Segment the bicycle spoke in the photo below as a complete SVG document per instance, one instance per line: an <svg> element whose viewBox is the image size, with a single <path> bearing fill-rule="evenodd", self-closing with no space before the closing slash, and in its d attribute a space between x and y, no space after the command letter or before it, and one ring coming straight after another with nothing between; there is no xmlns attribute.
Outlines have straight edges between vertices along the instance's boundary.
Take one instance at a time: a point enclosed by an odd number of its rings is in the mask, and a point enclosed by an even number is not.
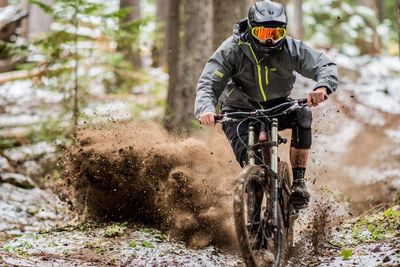
<svg viewBox="0 0 400 267"><path fill-rule="evenodd" d="M256 232L256 234L252 242L251 243L252 248L257 238L257 236L260 230L261 230L262 224L260 221L258 228Z"/></svg>

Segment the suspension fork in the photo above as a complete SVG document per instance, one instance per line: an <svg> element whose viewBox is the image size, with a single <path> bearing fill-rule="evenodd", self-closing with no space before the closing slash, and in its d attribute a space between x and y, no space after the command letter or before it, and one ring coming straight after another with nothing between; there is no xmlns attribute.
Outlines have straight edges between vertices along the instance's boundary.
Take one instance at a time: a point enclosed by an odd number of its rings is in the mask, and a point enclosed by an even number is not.
<svg viewBox="0 0 400 267"><path fill-rule="evenodd" d="M272 118L271 129L271 142L272 144L270 150L271 151L270 164L271 170L275 173L277 173L278 169L278 121L275 117L273 120ZM272 202L272 214L273 222L274 226L278 226L279 222L278 221L278 207L279 203L278 198L278 185L279 183L277 174L270 178L272 178L271 184Z"/></svg>
<svg viewBox="0 0 400 267"><path fill-rule="evenodd" d="M255 139L255 128L254 126L250 124L249 128L249 132L248 137L249 135L248 142L248 158L249 164L255 164L255 153L254 149Z"/></svg>
<svg viewBox="0 0 400 267"><path fill-rule="evenodd" d="M258 228L260 223L260 210L263 194L261 188L258 188L257 184L249 183L246 189L248 194L248 215L249 221L248 221L250 228L249 230L252 231ZM248 163L254 165L256 162L255 148L254 147L256 139L255 138L255 129L254 124L250 123L249 127L248 136Z"/></svg>

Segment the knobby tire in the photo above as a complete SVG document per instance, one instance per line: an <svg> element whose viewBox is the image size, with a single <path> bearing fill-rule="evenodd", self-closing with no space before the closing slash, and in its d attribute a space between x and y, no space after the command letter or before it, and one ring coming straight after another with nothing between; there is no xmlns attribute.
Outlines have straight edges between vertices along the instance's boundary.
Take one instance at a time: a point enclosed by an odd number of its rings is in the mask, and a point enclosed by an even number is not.
<svg viewBox="0 0 400 267"><path fill-rule="evenodd" d="M264 194L264 198L268 199L269 193L269 181L264 176L264 170L262 167L254 165L249 165L243 168L236 181L234 196L234 216L237 239L239 243L239 247L243 258L247 267L276 266L280 266L284 261L286 253L286 242L290 246L292 236L291 227L285 226L284 215L281 205L278 205L278 218L280 233L274 234L273 237L273 244L268 244L267 248L268 249L261 253L265 253L265 257L259 257L261 251L252 250L252 245L249 239L249 233L247 225L247 204L246 188L250 181L257 183L263 188ZM278 175L284 183L280 197L280 203L287 207L289 190L290 186L289 169L287 164L283 162L279 162L278 169ZM276 262L274 257L278 256ZM281 244L277 250L278 244ZM271 260L271 255L273 256Z"/></svg>

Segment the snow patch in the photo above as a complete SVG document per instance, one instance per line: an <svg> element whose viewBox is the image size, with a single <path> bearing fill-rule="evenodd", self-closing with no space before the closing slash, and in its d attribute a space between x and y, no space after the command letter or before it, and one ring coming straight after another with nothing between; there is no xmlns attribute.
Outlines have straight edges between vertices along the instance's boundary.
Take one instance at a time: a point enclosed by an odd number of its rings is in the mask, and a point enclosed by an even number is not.
<svg viewBox="0 0 400 267"><path fill-rule="evenodd" d="M52 145L47 142L43 141L32 145L23 146L11 149L5 150L4 153L13 160L17 161L26 158L26 156L33 156L37 155L54 153L57 149Z"/></svg>
<svg viewBox="0 0 400 267"><path fill-rule="evenodd" d="M107 119L116 120L120 120L129 119L131 114L128 107L125 102L119 101L109 101L111 102L103 103L95 103L91 104L83 110L83 114L86 116L93 117L102 117L104 118L99 120L101 121Z"/></svg>
<svg viewBox="0 0 400 267"><path fill-rule="evenodd" d="M385 55L376 57L371 56L349 57L332 51L331 53L339 66L345 69L356 71L360 74L356 81L349 82L347 79L346 86L341 86L340 88L347 91L356 96L358 101L360 101L362 105L392 114L400 114L400 91L398 87L400 83L400 69L399 58Z"/></svg>
<svg viewBox="0 0 400 267"><path fill-rule="evenodd" d="M333 152L338 153L346 153L348 145L357 135L361 129L361 125L355 121L348 121L345 126L338 130L338 131L331 135L325 134L327 135L322 135L318 136L319 143L324 145L320 145L321 149L326 149Z"/></svg>
<svg viewBox="0 0 400 267"><path fill-rule="evenodd" d="M376 169L368 167L346 167L344 168L348 175L352 177L354 182L358 184L370 184L376 182L385 180L389 178L394 177L400 178L400 169L394 168L396 169Z"/></svg>

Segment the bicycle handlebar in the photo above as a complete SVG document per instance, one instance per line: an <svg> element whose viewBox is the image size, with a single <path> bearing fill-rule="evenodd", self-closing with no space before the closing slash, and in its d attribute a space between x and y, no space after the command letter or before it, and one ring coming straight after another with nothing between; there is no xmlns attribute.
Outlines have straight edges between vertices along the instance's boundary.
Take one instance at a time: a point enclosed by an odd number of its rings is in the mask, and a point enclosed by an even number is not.
<svg viewBox="0 0 400 267"><path fill-rule="evenodd" d="M286 114L289 111L293 110L298 107L307 105L307 98L303 98L301 99L296 99L292 101L286 102L271 108L267 109L258 109L253 111L247 112L243 112L241 111L237 112L233 112L216 115L214 115L214 122L217 123L221 123L236 120L232 117L274 117ZM279 114L266 115L269 113L271 113L285 106L289 106ZM199 122L201 124L200 119Z"/></svg>
<svg viewBox="0 0 400 267"><path fill-rule="evenodd" d="M230 121L234 121L236 119L233 117L275 117L286 114L290 111L291 111L299 107L301 107L307 105L307 98L302 98L304 99L296 99L292 101L286 102L271 108L267 109L258 109L253 111L247 112L240 112L242 111L236 112L226 113L218 115L215 115L214 118L215 123L221 123ZM267 113L272 113L277 110L282 108L286 106L289 106L278 114L269 114Z"/></svg>

